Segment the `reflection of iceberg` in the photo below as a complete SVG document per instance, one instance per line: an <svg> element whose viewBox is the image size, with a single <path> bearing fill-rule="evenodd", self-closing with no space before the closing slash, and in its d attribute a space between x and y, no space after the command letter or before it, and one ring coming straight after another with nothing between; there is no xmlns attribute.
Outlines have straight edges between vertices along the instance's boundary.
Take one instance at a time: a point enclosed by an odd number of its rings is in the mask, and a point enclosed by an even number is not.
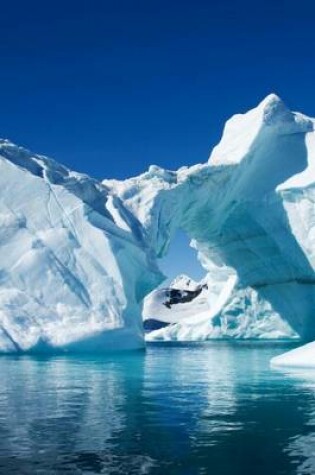
<svg viewBox="0 0 315 475"><path fill-rule="evenodd" d="M78 453L82 444L91 451L99 449L96 441L101 441L105 444L112 437L114 432L122 429L124 425L124 413L119 409L125 398L124 377L123 373L119 372L119 363L114 363L98 361L79 361L61 358L48 360L27 359L15 361L7 361L8 366L14 366L16 385L11 379L6 380L3 376L10 376L9 372L3 371L1 385L8 388L3 392L9 392L9 388L15 387L15 394L0 403L0 411L1 427L6 436L1 439L1 450L5 446L9 458L19 454L21 449L10 442L20 436L25 459L33 459L39 448L46 451L46 455L57 453ZM36 438L36 431L46 434L46 438ZM99 366L105 366L107 371L100 371ZM23 391L18 390L19 385L23 386ZM100 422L106 420L106 425ZM23 427L23 434L19 433ZM32 442L31 446L26 444Z"/></svg>
<svg viewBox="0 0 315 475"><path fill-rule="evenodd" d="M308 467L314 461L305 444L312 444L313 423L315 376L285 378L276 371L270 371L268 361L275 352L274 345L261 342L222 342L148 345L148 351L122 356L95 358L54 358L39 359L24 357L0 358L1 385L0 390L0 473L95 473L139 475L143 473L162 474L186 474L204 473L233 474L238 466L243 474L253 474L253 466L257 475L294 473L298 464L303 465L306 453L309 458Z"/></svg>
<svg viewBox="0 0 315 475"><path fill-rule="evenodd" d="M124 450L116 443L122 435L130 433L129 438L132 444L134 434L133 413L132 408L139 404L142 389L144 356L141 352L128 358L98 359L51 358L45 359L27 358L14 360L2 358L1 365L0 418L1 427L0 450L0 473L37 473L40 467L40 473L114 473L133 473L148 473L144 469L150 469L155 464L154 460L139 448L136 452L124 442Z"/></svg>
<svg viewBox="0 0 315 475"><path fill-rule="evenodd" d="M191 444L199 444L201 439L212 440L211 444L215 444L215 433L225 434L231 430L239 430L242 422L233 420L237 409L237 376L235 370L235 357L233 348L223 345L219 348L215 346L211 348L195 347L170 347L169 355L162 350L163 366L161 362L158 348L151 352L150 346L145 359L143 391L146 397L152 399L153 403L158 404L159 408L158 415L159 421L164 421L165 427L165 434L171 449L175 453L180 450L179 444L183 442L183 435L194 434ZM168 433L170 423L172 427L172 433ZM184 421L190 421L186 428ZM196 376L196 384L192 383ZM163 387L160 386L163 380ZM174 424L171 423L174 417Z"/></svg>
<svg viewBox="0 0 315 475"><path fill-rule="evenodd" d="M306 419L300 429L301 433L295 435L291 437L284 451L290 458L295 467L295 473L298 475L314 475L315 471L315 406L314 402L315 390L315 372L311 369L278 368L277 370L282 372L285 377L293 380L297 386L296 390L299 394L303 394L307 396L308 405L301 407L301 402L299 402L299 409Z"/></svg>
<svg viewBox="0 0 315 475"><path fill-rule="evenodd" d="M293 460L296 459L300 460L302 458L304 462L297 463L296 472L297 475L314 475L315 471L315 430L314 432L304 435L297 436L289 445L287 451L289 455ZM315 418L313 423L315 427Z"/></svg>

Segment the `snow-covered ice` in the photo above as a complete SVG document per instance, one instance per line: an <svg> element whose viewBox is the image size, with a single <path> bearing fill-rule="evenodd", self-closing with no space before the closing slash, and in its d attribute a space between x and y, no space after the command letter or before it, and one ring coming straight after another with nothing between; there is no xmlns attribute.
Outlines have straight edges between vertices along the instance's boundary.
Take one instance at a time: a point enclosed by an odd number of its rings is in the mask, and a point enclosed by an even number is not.
<svg viewBox="0 0 315 475"><path fill-rule="evenodd" d="M158 259L164 256L178 228L182 229L190 238L205 272L206 291L190 301L167 308L156 292L146 299L145 312L150 308L166 310L172 324L149 334L149 339L202 339L222 337L247 338L301 338L315 339L315 207L315 145L314 120L299 113L291 112L277 96L271 94L254 109L245 114L238 114L227 122L220 143L214 148L207 163L171 171L152 166L142 175L122 181L105 179L102 184L87 176L70 171L52 160L31 153L3 139L0 146L0 351L23 351L56 349L86 351L142 347L143 335L141 311L143 299L162 282L163 276L158 267Z"/></svg>
<svg viewBox="0 0 315 475"><path fill-rule="evenodd" d="M271 366L277 367L300 368L315 368L315 341L289 351L285 353L275 357L271 359Z"/></svg>
<svg viewBox="0 0 315 475"><path fill-rule="evenodd" d="M59 349L67 351L102 351L110 349L127 349L143 347L143 332L139 309L144 296L160 282L162 277L145 246L139 225L117 197L111 196L106 187L87 176L75 173L44 157L35 155L6 141L1 141L0 149L0 350L5 351L49 351Z"/></svg>
<svg viewBox="0 0 315 475"><path fill-rule="evenodd" d="M194 316L198 313L210 310L209 301L209 288L206 280L202 282L198 283L186 276L187 275L182 275L177 277L174 281L170 283L169 287L157 289L152 292L144 299L143 312L144 327L147 332L151 329L155 329L165 327L169 324L181 322L185 318Z"/></svg>

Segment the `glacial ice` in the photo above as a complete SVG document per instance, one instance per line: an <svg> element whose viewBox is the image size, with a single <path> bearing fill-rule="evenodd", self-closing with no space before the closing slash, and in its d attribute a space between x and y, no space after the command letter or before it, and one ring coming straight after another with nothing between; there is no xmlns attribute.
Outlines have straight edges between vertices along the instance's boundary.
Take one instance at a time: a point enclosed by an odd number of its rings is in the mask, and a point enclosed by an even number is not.
<svg viewBox="0 0 315 475"><path fill-rule="evenodd" d="M158 267L158 259L165 255L178 227L188 235L203 267L208 288L199 300L184 303L180 313L173 304L168 315L172 325L150 333L147 338L153 340L187 340L214 338L292 338L315 339L315 322L313 311L315 304L315 207L315 147L314 120L299 113L291 112L277 96L271 94L254 109L245 114L238 114L227 122L220 142L213 150L207 163L171 171L152 166L142 175L122 181L106 179L101 183L87 176L70 171L52 160L31 153L5 140L0 142L0 351L100 351L136 348L144 345L141 311L143 299L162 282L163 276ZM162 307L161 301L155 305L157 313ZM151 298L153 294L145 300L145 311Z"/></svg>
<svg viewBox="0 0 315 475"><path fill-rule="evenodd" d="M274 311L269 303L260 297L256 290L249 288L237 289L237 275L230 274L223 286L216 281L211 282L208 275L198 286L204 286L206 281L208 287L203 287L202 292L191 301L187 303L179 303L169 308L165 306L167 299L168 288L151 292L144 302L144 323L150 322L154 317L157 321L171 323L147 333L146 341L192 341L222 338L255 339L294 339L298 337L296 333L280 315Z"/></svg>
<svg viewBox="0 0 315 475"><path fill-rule="evenodd" d="M137 318L142 298L160 282L161 275L143 242L140 226L120 201L109 193L105 186L85 175L75 173L44 157L35 155L6 141L0 141L0 185L1 189L0 210L0 349L5 352L19 351L102 351L110 349L127 349L143 347L143 334L141 318Z"/></svg>
<svg viewBox="0 0 315 475"><path fill-rule="evenodd" d="M155 327L160 328L165 327L169 324L180 322L184 318L191 317L201 312L205 312L210 310L209 299L209 290L206 280L199 283L185 275L180 275L174 281L170 283L169 287L156 289L147 296L144 300L142 316L143 316L144 326L145 331Z"/></svg>
<svg viewBox="0 0 315 475"><path fill-rule="evenodd" d="M307 343L307 344L289 351L285 353L272 358L270 363L272 367L300 368L315 368L315 342Z"/></svg>
<svg viewBox="0 0 315 475"><path fill-rule="evenodd" d="M192 240L191 245L196 248L201 263L208 273L209 287L217 286L217 299L211 299L211 310L199 313L196 308L196 315L163 329L153 332L148 339L203 339L216 337L263 338L290 338L299 336L305 339L315 338L315 321L313 313L315 301L314 256L314 194L312 177L315 165L314 144L314 120L289 110L278 96L270 95L254 109L245 114L235 116L227 122L221 141L211 154L208 163L170 172L154 166L141 176L121 182L104 182L112 187L133 215L137 216L145 230L149 244L156 257L163 257L177 228L181 228Z"/></svg>

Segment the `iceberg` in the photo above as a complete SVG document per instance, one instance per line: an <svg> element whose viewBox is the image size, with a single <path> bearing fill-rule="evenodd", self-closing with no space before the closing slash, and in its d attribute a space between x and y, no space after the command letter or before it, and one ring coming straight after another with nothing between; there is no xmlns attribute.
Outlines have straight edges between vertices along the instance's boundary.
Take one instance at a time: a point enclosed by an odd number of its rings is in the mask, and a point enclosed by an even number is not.
<svg viewBox="0 0 315 475"><path fill-rule="evenodd" d="M105 184L113 190L142 225L150 248L157 259L165 255L176 230L180 228L188 235L211 282L217 287L217 299L212 300L210 312L196 312L195 316L152 333L150 339L204 339L216 337L294 338L315 339L315 321L313 313L315 301L314 209L315 145L314 120L302 114L290 111L279 97L273 94L267 97L253 110L233 117L226 124L221 141L212 152L207 163L170 171L153 166L141 176L120 182L105 180Z"/></svg>
<svg viewBox="0 0 315 475"><path fill-rule="evenodd" d="M149 332L150 330L163 328L173 323L177 323L188 317L192 316L203 311L209 311L209 294L208 285L206 281L199 283L199 284L192 279L185 275L180 275L174 281L170 283L169 287L158 289L150 293L144 300L143 311L142 313L145 331Z"/></svg>
<svg viewBox="0 0 315 475"><path fill-rule="evenodd" d="M302 346L289 351L275 357L271 359L270 363L272 367L297 368L315 368L315 342L311 342Z"/></svg>
<svg viewBox="0 0 315 475"><path fill-rule="evenodd" d="M110 194L107 187L87 176L73 172L46 157L36 155L7 141L0 141L0 348L1 352L58 351L100 352L110 350L143 348L143 332L139 309L144 296L161 282L162 276L148 251L137 219L131 215L118 198Z"/></svg>
<svg viewBox="0 0 315 475"><path fill-rule="evenodd" d="M142 311L144 298L144 318L166 318L169 324L148 334L149 340L201 340L213 338L290 338L315 339L315 322L313 311L315 304L315 209L315 148L314 119L288 109L280 98L273 94L268 96L253 110L233 117L226 123L221 141L213 150L207 162L171 171L153 165L142 175L121 181L107 179L102 182L72 171L52 160L32 153L5 140L0 142L0 352L56 351L84 351L88 352L140 348L144 346ZM156 290L164 278L158 267L159 259L165 256L178 228L187 234L205 271L205 278L199 284L182 277L168 289Z"/></svg>
<svg viewBox="0 0 315 475"><path fill-rule="evenodd" d="M145 299L144 308L144 329L149 330L146 335L146 341L200 341L223 338L252 339L297 339L298 335L290 326L271 306L266 300L260 298L258 292L251 288L241 289L237 287L237 278L234 274L227 278L226 284L222 285L220 290L217 282L209 283L206 288L202 282L200 283L201 293L189 302L180 302L172 307L164 307L168 299L168 289L160 291L154 291ZM163 301L156 299L157 294L160 298L163 291L164 295ZM153 314L154 309L155 319L147 316ZM157 321L161 324L153 326L151 325Z"/></svg>

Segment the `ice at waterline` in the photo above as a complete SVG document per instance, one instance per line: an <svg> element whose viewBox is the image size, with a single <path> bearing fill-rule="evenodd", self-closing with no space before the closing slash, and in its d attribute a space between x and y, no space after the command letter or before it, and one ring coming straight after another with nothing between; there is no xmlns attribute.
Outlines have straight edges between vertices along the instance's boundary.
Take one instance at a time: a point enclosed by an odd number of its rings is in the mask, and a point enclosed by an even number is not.
<svg viewBox="0 0 315 475"><path fill-rule="evenodd" d="M271 359L271 367L290 368L315 368L315 341L307 344L284 353Z"/></svg>
<svg viewBox="0 0 315 475"><path fill-rule="evenodd" d="M85 175L76 173L43 156L34 154L5 140L0 142L0 348L1 352L58 350L69 351L103 352L112 349L132 349L144 346L143 324L141 315L143 299L162 282L164 277L157 266L158 259L164 256L177 229L182 229L190 238L206 274L203 280L209 289L180 322L150 333L151 340L201 340L226 337L241 338L315 338L315 322L313 312L315 297L314 213L315 153L314 119L290 111L276 95L269 95L252 111L234 116L226 124L221 141L213 150L207 163L170 171L153 166L143 175L123 181L105 180L101 183Z"/></svg>

